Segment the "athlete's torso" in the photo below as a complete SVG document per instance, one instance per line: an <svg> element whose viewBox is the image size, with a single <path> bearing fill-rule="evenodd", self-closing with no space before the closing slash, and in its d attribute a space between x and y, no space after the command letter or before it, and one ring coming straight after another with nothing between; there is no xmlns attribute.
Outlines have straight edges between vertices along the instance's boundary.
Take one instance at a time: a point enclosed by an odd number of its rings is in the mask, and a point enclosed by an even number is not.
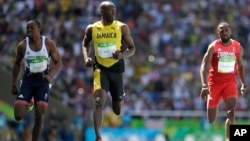
<svg viewBox="0 0 250 141"><path fill-rule="evenodd" d="M208 81L209 85L215 84L219 84L224 83L231 81L236 81L236 72L237 60L239 59L240 53L240 43L236 41L231 39L232 42L231 45L227 46L223 46L220 42L219 40L215 40L212 44L213 44L213 48L214 52L210 66L208 78Z"/></svg>
<svg viewBox="0 0 250 141"><path fill-rule="evenodd" d="M114 71L123 72L124 70L124 63L123 59L118 60L113 58L112 53L119 50L120 51L122 51L122 35L121 26L124 24L118 21L113 21L113 23L112 24L108 26L104 26L100 20L92 25L92 39L93 39L96 61L97 65L112 71L113 70Z"/></svg>
<svg viewBox="0 0 250 141"><path fill-rule="evenodd" d="M24 56L25 64L25 71L31 73L41 73L47 70L48 69L49 61L49 55L46 47L45 40L46 39L43 35L42 37L42 46L40 50L38 51L36 51L32 50L29 44L29 39L30 38L26 37L26 48Z"/></svg>

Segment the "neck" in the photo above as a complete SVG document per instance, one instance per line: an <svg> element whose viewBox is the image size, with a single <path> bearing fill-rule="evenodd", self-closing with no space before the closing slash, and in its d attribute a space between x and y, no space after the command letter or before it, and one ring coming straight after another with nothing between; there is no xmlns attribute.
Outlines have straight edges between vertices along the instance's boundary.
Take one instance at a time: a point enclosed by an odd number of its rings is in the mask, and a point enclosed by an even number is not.
<svg viewBox="0 0 250 141"><path fill-rule="evenodd" d="M220 40L221 44L225 46L227 46L231 44L231 39L230 39L227 41L226 42L221 40L220 38Z"/></svg>
<svg viewBox="0 0 250 141"><path fill-rule="evenodd" d="M30 41L35 43L35 42L39 41L41 36L40 35L38 36L29 37L29 39Z"/></svg>
<svg viewBox="0 0 250 141"><path fill-rule="evenodd" d="M102 24L106 26L111 25L113 22L114 21L110 21L102 20Z"/></svg>

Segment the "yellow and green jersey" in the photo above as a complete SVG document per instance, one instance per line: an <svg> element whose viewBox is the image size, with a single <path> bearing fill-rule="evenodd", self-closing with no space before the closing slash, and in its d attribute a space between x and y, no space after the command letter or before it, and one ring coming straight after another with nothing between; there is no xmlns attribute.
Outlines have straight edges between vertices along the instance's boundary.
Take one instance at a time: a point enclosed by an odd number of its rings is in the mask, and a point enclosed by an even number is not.
<svg viewBox="0 0 250 141"><path fill-rule="evenodd" d="M118 70L124 69L124 64L123 59L118 60L113 58L112 53L114 53L116 51L122 51L122 34L121 27L123 23L122 23L118 21L113 21L112 25L104 26L100 20L92 25L92 36L94 47L96 60L97 64L103 67L113 70Z"/></svg>

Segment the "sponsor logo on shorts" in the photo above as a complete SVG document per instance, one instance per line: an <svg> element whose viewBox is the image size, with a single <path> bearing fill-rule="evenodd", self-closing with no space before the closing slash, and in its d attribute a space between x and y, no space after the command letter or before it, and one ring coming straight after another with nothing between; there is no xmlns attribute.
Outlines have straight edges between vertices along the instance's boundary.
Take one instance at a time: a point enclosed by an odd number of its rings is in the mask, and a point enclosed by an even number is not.
<svg viewBox="0 0 250 141"><path fill-rule="evenodd" d="M17 97L19 98L23 98L25 97L21 94Z"/></svg>
<svg viewBox="0 0 250 141"><path fill-rule="evenodd" d="M47 99L48 98L48 94L47 93L44 95L44 99Z"/></svg>
<svg viewBox="0 0 250 141"><path fill-rule="evenodd" d="M119 96L119 99L123 99L124 98L126 94L124 92L122 96Z"/></svg>

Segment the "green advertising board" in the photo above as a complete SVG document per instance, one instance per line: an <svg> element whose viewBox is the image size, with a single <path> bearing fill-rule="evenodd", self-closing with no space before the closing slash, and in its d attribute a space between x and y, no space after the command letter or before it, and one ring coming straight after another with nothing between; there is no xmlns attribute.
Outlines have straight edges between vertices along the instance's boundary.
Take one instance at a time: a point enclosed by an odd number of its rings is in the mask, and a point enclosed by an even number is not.
<svg viewBox="0 0 250 141"><path fill-rule="evenodd" d="M169 141L224 141L225 129L224 119L222 120L218 120L214 123L213 124L209 124L206 119L193 119L189 120L167 120L166 122L165 129L163 129L163 133L168 135L169 137ZM239 124L250 124L250 122L246 120L237 120L236 123Z"/></svg>
<svg viewBox="0 0 250 141"><path fill-rule="evenodd" d="M218 118L213 124L209 124L206 118L201 118L181 119L176 119L166 120L165 123L164 129L161 130L162 133L168 136L169 141L224 141L225 129L225 118ZM134 119L131 124L131 128L148 128L150 127L146 127L146 124L147 120L139 119ZM236 119L236 124L246 124L250 125L250 121L248 120Z"/></svg>

